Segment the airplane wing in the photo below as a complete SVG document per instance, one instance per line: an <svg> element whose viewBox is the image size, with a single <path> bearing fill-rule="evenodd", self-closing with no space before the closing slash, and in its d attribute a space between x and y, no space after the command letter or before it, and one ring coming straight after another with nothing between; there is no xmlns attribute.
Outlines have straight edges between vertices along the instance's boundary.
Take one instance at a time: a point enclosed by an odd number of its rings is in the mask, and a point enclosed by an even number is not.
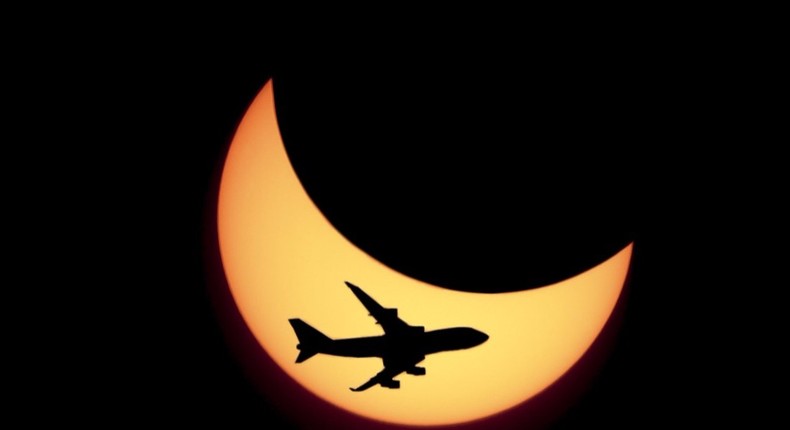
<svg viewBox="0 0 790 430"><path fill-rule="evenodd" d="M416 375L424 375L426 370L415 366L425 358L423 355L410 355L405 357L399 357L396 359L384 358L384 369L362 385L356 388L349 388L353 391L357 392L366 390L376 385L392 389L396 389L400 388L400 382L393 379L395 377L404 372Z"/></svg>
<svg viewBox="0 0 790 430"><path fill-rule="evenodd" d="M383 370L362 385L356 388L350 388L351 391L357 392L364 391L376 385L381 385L388 388L400 388L400 382L393 380L394 377L405 371L405 367L400 369L391 367L385 367Z"/></svg>
<svg viewBox="0 0 790 430"><path fill-rule="evenodd" d="M348 286L369 312L371 316L375 318L378 324L382 326L385 334L400 334L409 332L413 330L419 330L422 328L410 326L397 316L397 309L388 309L383 307L370 297L363 290L349 282L344 283Z"/></svg>

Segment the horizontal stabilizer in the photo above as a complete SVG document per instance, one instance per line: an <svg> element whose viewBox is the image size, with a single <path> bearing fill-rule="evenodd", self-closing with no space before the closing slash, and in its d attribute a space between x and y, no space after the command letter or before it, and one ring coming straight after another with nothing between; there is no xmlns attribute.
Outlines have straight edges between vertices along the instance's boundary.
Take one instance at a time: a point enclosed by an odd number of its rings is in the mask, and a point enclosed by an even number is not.
<svg viewBox="0 0 790 430"><path fill-rule="evenodd" d="M297 357L296 362L297 363L301 363L307 360L318 353L318 351L317 350L309 349L304 349L306 350L301 350Z"/></svg>
<svg viewBox="0 0 790 430"><path fill-rule="evenodd" d="M299 341L297 348L300 352L295 363L300 363L305 361L320 352L329 343L333 340L300 319L290 319L289 322L292 326Z"/></svg>

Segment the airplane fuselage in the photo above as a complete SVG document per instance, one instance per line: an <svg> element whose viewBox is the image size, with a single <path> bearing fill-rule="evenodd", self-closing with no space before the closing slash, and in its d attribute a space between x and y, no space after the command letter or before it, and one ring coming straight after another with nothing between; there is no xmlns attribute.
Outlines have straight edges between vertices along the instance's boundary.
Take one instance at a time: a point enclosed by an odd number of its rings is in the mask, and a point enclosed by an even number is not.
<svg viewBox="0 0 790 430"><path fill-rule="evenodd" d="M383 357L400 354L407 351L411 355L418 355L423 356L439 352L466 349L479 345L489 337L473 328L449 328L425 332L417 332L397 336L387 335L334 340L321 348L317 351L324 354L347 357Z"/></svg>

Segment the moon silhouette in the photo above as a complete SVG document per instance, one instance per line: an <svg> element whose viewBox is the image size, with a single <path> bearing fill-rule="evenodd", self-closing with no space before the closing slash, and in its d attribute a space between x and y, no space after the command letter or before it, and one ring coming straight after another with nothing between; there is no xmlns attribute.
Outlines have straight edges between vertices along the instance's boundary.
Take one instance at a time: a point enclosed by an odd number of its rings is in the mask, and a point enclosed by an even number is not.
<svg viewBox="0 0 790 430"><path fill-rule="evenodd" d="M633 243L627 246L596 267L564 281L538 289L496 294L479 294L444 289L408 277L378 262L346 239L328 221L307 195L290 163L279 132L274 105L273 84L270 80L256 97L241 122L229 148L220 183L217 220L221 258L232 297L240 313L255 338L281 370L318 397L345 410L370 419L405 425L448 425L480 419L514 407L549 387L581 358L604 327L622 291L630 263ZM319 356L299 365L295 364L297 341L288 319L299 316L332 338L341 338L380 335L381 330L343 284L346 279L360 285L383 306L398 309L399 317L408 323L425 326L426 330L457 326L472 326L489 335L489 341L473 349L430 355L420 364L428 370L425 376L400 375L401 390L389 390L378 387L362 393L349 392L348 387L364 382L382 369L381 360Z"/></svg>

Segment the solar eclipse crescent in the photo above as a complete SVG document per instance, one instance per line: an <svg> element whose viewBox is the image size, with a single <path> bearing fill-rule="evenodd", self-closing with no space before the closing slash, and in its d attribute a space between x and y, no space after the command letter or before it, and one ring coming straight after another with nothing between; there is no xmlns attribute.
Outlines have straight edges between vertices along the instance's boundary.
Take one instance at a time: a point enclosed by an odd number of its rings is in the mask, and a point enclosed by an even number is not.
<svg viewBox="0 0 790 430"><path fill-rule="evenodd" d="M232 297L251 333L282 371L317 396L345 410L374 420L407 425L443 425L465 422L490 416L526 401L552 384L579 360L604 327L622 291L630 263L632 243L596 267L561 282L537 289L497 294L469 293L440 288L408 277L385 266L345 239L327 220L305 192L287 156L277 124L272 83L268 82L252 103L241 122L229 148L220 183L217 220L221 258ZM400 375L401 390L376 387L363 393L350 392L347 388L364 382L383 368L380 358L346 358L321 355L299 365L295 364L297 340L288 319L299 316L332 338L375 336L383 333L343 284L347 279L362 287L385 307L398 309L400 318L410 324L425 326L426 330L457 326L472 326L490 335L487 342L473 349L430 355L420 365L428 370L425 376Z"/></svg>

